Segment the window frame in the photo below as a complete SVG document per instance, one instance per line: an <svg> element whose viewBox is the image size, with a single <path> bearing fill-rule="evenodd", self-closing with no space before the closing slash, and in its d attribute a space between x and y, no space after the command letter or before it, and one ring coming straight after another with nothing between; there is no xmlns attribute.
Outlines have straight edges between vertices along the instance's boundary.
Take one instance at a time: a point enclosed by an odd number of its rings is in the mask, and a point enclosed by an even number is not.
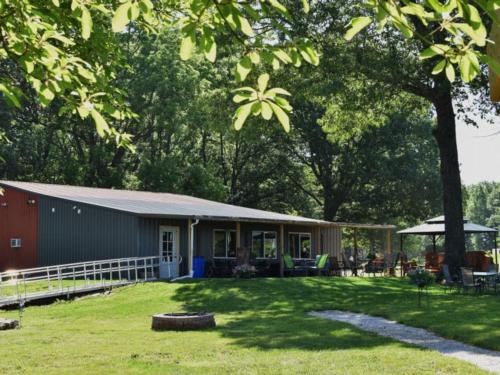
<svg viewBox="0 0 500 375"><path fill-rule="evenodd" d="M290 231L292 232L288 232L288 254L291 255L291 243L290 239L291 235L298 235L299 237L299 245L300 245L302 237L302 235L308 235L311 243L310 253L310 257L308 258L304 258L300 257L301 252L299 250L299 258L293 257L294 260L310 260L314 259L313 254L312 237L312 233L310 232L302 232Z"/></svg>
<svg viewBox="0 0 500 375"><path fill-rule="evenodd" d="M275 235L276 245L275 252L275 256L273 257L257 256L256 259L276 260L277 258L279 245L278 247L278 233L277 231L269 230L252 230L251 241L251 253L254 254L254 246L253 242L254 236L255 233L259 233L262 234L262 245L263 255L265 255L264 251L265 235L268 233L272 233Z"/></svg>
<svg viewBox="0 0 500 375"><path fill-rule="evenodd" d="M230 237L228 234L232 232L236 234L237 231L234 229L213 229L212 234L212 255L213 259L236 259L236 256L232 257L228 256L229 248L229 243ZM225 256L215 256L215 233L217 232L223 232L225 237ZM236 247L235 250L236 252Z"/></svg>

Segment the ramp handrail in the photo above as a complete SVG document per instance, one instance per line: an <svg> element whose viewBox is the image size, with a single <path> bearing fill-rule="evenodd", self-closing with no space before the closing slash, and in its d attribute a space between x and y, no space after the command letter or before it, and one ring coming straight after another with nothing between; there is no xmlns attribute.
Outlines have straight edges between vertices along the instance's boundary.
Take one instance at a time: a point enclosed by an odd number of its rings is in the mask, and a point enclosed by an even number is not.
<svg viewBox="0 0 500 375"><path fill-rule="evenodd" d="M109 286L123 285L135 282L156 280L159 274L159 264L160 260L158 256L136 257L100 260L33 268L8 271L0 273L0 305L10 302L15 303L65 294L69 294L93 290L103 289Z"/></svg>

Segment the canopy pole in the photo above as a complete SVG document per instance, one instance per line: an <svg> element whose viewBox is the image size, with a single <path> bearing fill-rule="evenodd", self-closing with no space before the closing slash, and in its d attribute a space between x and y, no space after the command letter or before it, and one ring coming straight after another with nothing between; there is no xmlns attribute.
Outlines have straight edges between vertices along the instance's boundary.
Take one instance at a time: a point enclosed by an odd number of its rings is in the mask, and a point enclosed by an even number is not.
<svg viewBox="0 0 500 375"><path fill-rule="evenodd" d="M357 228L354 228L353 246L354 250L354 266L352 271L354 276L358 276L357 267L357 258L358 258L357 254L358 250L357 239Z"/></svg>
<svg viewBox="0 0 500 375"><path fill-rule="evenodd" d="M403 277L403 256L402 256L404 251L403 248L403 244L404 238L403 234L400 234L400 269L400 277Z"/></svg>

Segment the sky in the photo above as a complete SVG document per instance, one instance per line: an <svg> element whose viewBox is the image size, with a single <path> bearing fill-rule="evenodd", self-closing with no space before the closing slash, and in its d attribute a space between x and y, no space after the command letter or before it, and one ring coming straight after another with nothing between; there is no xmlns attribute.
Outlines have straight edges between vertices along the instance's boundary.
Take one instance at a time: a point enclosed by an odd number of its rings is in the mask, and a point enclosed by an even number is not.
<svg viewBox="0 0 500 375"><path fill-rule="evenodd" d="M474 184L483 181L493 181L500 182L500 118L493 124L489 124L478 120L478 127L465 124L462 120L458 120L457 125L457 139L459 159L461 166L461 173L462 183L466 185Z"/></svg>

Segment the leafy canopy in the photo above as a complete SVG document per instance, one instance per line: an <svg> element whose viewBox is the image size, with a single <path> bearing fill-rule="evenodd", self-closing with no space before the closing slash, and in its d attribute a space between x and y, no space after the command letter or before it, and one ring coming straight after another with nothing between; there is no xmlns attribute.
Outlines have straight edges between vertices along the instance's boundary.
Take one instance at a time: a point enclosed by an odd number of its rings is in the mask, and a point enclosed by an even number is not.
<svg viewBox="0 0 500 375"><path fill-rule="evenodd" d="M138 27L152 33L167 27L182 34L180 57L186 61L198 50L212 63L217 57L218 40L237 42L239 57L235 70L236 82L244 82L254 71L258 77L256 89L246 86L236 91L234 101L240 104L234 116L234 126L240 129L250 114L270 120L274 115L288 132L289 126L288 116L292 108L283 96L289 94L281 88L267 88L269 76L266 72L288 65L300 66L304 61L315 66L319 63L319 57L310 40L294 36L292 22L297 12L309 13L309 0L296 3L279 0L226 1L218 0L121 0L119 4L110 0L0 0L0 32L2 39L0 46L0 62L15 63L21 73L21 79L5 74L0 74L0 91L12 106L20 107L26 90L34 90L41 104L46 106L56 99L63 101L62 111L77 113L82 118L92 118L100 136L115 137L118 144L129 144L130 136L118 132L107 123L110 118L122 120L133 116L122 92L115 88L114 82L117 72L126 68L125 62L121 60L113 33L122 33ZM455 68L459 69L462 80L468 82L475 78L480 69L479 61L489 64L500 75L500 64L483 53L482 49L487 42L486 22L497 22L496 11L500 5L500 0L449 0L443 3L438 0L359 0L368 13L351 20L345 37L350 39L374 22L381 30L386 26L394 27L407 38L418 38L427 46L421 53L421 59L440 57L433 71L435 75L444 72L450 81L455 80ZM442 43L433 43L427 36L438 33L443 36Z"/></svg>
<svg viewBox="0 0 500 375"><path fill-rule="evenodd" d="M480 61L488 65L496 74L500 76L500 63L484 53L484 48L488 42L486 27L488 23L498 23L498 10L500 6L500 0L448 0L444 2L437 0L414 1L402 0L365 0L360 3L368 10L369 14L353 18L350 23L345 36L348 40L352 39L356 34L373 23L380 31L387 27L391 27L400 32L406 39L415 38L421 41L426 48L419 53L422 60L437 57L437 62L432 71L436 75L444 72L449 81L453 82L456 78L456 68L460 73L461 79L467 83L473 80L480 72ZM435 39L440 39L441 43L435 43Z"/></svg>

